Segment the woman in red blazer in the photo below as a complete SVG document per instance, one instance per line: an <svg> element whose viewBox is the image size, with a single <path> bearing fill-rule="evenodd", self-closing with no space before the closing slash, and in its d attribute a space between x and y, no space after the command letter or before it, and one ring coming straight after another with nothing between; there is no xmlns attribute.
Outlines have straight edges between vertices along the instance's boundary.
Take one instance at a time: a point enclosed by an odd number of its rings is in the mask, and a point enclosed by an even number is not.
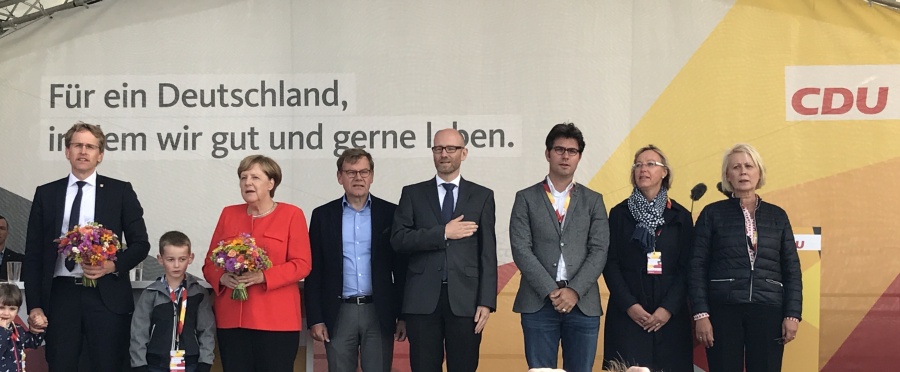
<svg viewBox="0 0 900 372"><path fill-rule="evenodd" d="M299 345L301 325L300 301L298 282L309 274L311 267L311 256L306 219L302 210L293 205L273 201L274 193L282 178L281 169L275 161L262 155L253 155L243 159L238 169L241 194L246 203L225 207L221 214L210 244L210 253L224 239L247 233L256 239L257 245L265 250L272 262L272 267L262 272L246 273L239 276L229 273L211 263L208 252L203 267L204 276L215 292L214 309L217 327L219 350L225 372L234 371L292 371ZM249 297L247 301L231 300L231 293L240 282L245 284Z"/></svg>

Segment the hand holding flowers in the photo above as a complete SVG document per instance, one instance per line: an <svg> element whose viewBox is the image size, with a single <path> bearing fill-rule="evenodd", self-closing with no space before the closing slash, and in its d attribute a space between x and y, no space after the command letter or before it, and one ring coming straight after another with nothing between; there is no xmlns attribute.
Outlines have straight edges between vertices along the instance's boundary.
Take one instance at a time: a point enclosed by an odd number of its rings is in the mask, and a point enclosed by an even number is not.
<svg viewBox="0 0 900 372"><path fill-rule="evenodd" d="M96 222L90 222L83 225L78 225L58 239L58 251L68 259L72 260L77 264L81 264L84 271L84 287L96 287L97 279L115 270L116 253L124 247L120 242L116 234Z"/></svg>
<svg viewBox="0 0 900 372"><path fill-rule="evenodd" d="M247 286L266 282L263 271L271 267L272 263L263 249L257 246L254 238L245 232L238 236L220 241L217 247L211 252L210 257L211 262L225 271L220 280L221 284L233 289L231 298L237 300L244 300L248 299Z"/></svg>

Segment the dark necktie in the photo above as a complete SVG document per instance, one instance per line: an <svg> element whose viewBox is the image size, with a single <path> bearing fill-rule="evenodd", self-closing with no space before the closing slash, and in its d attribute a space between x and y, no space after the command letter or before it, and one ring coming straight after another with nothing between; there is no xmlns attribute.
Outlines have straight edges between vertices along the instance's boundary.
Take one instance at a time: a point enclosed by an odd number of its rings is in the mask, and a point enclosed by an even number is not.
<svg viewBox="0 0 900 372"><path fill-rule="evenodd" d="M452 218L454 207L454 199L453 192L455 185L451 183L444 183L441 185L445 188L446 192L442 205L441 213L444 223L448 223Z"/></svg>
<svg viewBox="0 0 900 372"><path fill-rule="evenodd" d="M83 193L82 189L86 182L84 181L77 181L78 190L71 206L68 227L67 231L71 231L78 223L80 219L80 212L81 204ZM70 259L66 259L65 263L65 267L70 271L74 270L76 264L74 260Z"/></svg>
<svg viewBox="0 0 900 372"><path fill-rule="evenodd" d="M457 186L451 183L443 183L442 185L446 191L441 210L441 214L444 224L449 223L452 218L454 207L454 199L453 190ZM444 253L444 270L442 270L442 279L445 283L448 279L448 271L446 251Z"/></svg>

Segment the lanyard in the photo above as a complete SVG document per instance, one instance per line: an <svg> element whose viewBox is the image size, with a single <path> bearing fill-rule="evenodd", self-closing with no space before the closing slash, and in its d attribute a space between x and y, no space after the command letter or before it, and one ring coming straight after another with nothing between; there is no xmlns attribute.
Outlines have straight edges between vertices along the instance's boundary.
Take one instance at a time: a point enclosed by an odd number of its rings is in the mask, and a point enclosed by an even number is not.
<svg viewBox="0 0 900 372"><path fill-rule="evenodd" d="M17 350L17 346L20 336L17 327L12 323L12 332L11 337L12 341L12 349L15 360L15 363L17 367L17 371L25 372L25 355L24 348L21 350Z"/></svg>
<svg viewBox="0 0 900 372"><path fill-rule="evenodd" d="M550 202L554 207L558 221L561 225L563 222L566 214L562 214L555 208L556 204L556 201L549 187L548 183L544 183L543 185L548 197ZM568 193L567 193L563 208L563 211L567 211L571 197L572 192L574 191L573 185L568 187Z"/></svg>
<svg viewBox="0 0 900 372"><path fill-rule="evenodd" d="M182 285L174 291L170 291L170 295L175 313L174 316L175 323L173 326L173 337L172 350L177 350L180 336L183 330L187 306L187 289L185 283L182 283ZM177 293L180 289L181 295L181 307L178 306L178 298Z"/></svg>

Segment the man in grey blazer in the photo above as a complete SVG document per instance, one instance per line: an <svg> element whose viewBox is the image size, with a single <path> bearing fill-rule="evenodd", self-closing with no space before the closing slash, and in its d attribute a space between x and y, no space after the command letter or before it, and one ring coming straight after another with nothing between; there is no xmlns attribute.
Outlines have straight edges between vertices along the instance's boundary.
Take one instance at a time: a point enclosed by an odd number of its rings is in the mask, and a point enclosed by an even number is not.
<svg viewBox="0 0 900 372"><path fill-rule="evenodd" d="M585 146L582 132L572 123L555 125L546 138L545 156L549 164L549 174L544 180L517 193L513 208L509 227L511 248L514 260L521 273L521 282L513 307L514 312L520 313L524 336L526 360L530 368L556 368L558 348L561 340L563 351L563 369L570 372L591 372L596 352L600 317L602 313L599 293L598 280L605 266L609 242L609 231L607 213L601 195L572 180Z"/></svg>
<svg viewBox="0 0 900 372"><path fill-rule="evenodd" d="M407 333L410 346L410 364L413 372L440 372L446 350L448 372L473 372L477 369L482 331L491 312L495 311L497 296L497 269L494 196L491 190L461 178L459 167L468 154L463 138L455 129L443 129L435 134L432 151L437 176L420 183L404 187L394 218L391 243L395 250L408 255L408 268L402 306L402 314L407 323Z"/></svg>

